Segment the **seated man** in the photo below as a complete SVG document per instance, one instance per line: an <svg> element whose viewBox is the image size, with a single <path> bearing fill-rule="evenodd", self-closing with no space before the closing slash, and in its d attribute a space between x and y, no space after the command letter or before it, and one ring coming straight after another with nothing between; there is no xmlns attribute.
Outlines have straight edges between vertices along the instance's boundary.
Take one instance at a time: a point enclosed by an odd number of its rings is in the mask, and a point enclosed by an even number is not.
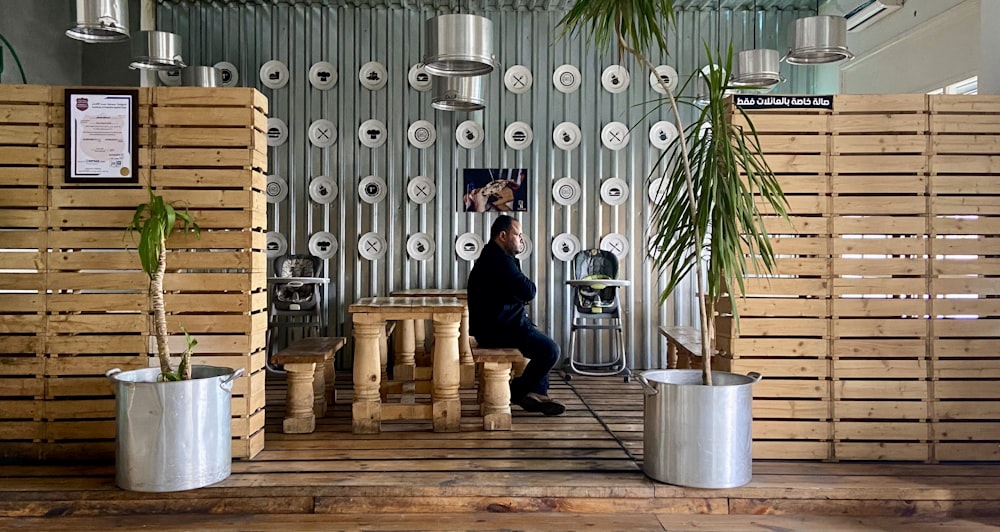
<svg viewBox="0 0 1000 532"><path fill-rule="evenodd" d="M470 316L470 333L481 347L515 347L529 360L523 374L511 381L511 397L513 403L530 412L540 412L546 415L560 415L566 410L564 405L548 397L549 373L559 358L559 347L553 340L535 328L525 312L525 307L536 295L536 285L522 273L515 255L523 248L521 223L508 215L500 215L492 225L489 243L485 245L470 274L468 284L468 304Z"/></svg>

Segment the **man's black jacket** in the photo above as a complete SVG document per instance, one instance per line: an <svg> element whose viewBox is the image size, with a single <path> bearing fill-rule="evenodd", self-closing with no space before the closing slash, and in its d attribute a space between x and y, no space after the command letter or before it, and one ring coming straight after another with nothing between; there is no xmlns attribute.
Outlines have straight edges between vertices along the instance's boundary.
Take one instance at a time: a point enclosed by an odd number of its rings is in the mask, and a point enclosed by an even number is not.
<svg viewBox="0 0 1000 532"><path fill-rule="evenodd" d="M475 337L480 344L496 344L514 332L533 327L525 312L525 305L536 296L536 285L522 273L518 261L506 253L494 241L485 245L470 274L468 284L468 302L470 317L470 334Z"/></svg>

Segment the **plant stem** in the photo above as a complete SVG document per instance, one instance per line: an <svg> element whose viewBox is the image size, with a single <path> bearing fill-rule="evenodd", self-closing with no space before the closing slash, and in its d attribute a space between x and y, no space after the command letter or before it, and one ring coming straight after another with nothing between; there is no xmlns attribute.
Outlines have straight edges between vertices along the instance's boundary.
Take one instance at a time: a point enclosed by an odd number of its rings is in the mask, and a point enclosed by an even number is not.
<svg viewBox="0 0 1000 532"><path fill-rule="evenodd" d="M156 269L150 279L150 288L155 331L155 337L157 345L157 354L160 364L161 374L166 375L171 374L166 318L163 289L163 280L165 272L166 254L165 238L161 237L159 252L159 258Z"/></svg>
<svg viewBox="0 0 1000 532"><path fill-rule="evenodd" d="M693 182L688 152L682 120L678 110L675 97L670 88L656 72L655 67L641 52L628 46L620 31L621 23L616 26L616 31L620 47L632 54L656 79L667 95L672 112L677 122L678 129L681 133L678 137L685 178L686 189L692 222L697 219L697 206L693 188ZM697 255L697 263L696 274L699 314L701 326L703 373L703 385L712 385L711 363L712 349L710 329L712 329L708 312L704 290L706 274L704 262L701 258L701 249L699 249ZM695 240L700 247L704 245L703 237L698 230L697 223L692 223L692 230L695 234ZM621 21L621 11L618 15Z"/></svg>

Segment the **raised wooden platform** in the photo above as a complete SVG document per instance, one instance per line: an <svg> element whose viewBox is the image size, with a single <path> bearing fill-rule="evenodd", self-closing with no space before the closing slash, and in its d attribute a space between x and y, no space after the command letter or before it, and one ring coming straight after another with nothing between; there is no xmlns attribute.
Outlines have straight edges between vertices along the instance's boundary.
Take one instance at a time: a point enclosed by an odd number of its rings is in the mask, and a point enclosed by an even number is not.
<svg viewBox="0 0 1000 532"><path fill-rule="evenodd" d="M757 461L752 482L744 487L721 490L688 489L654 482L642 474L642 394L639 385L616 378L575 377L568 382L554 376L550 395L568 405L567 415L551 419L515 409L511 432L483 432L473 390L463 390L462 432L434 433L430 422L385 422L382 434L356 435L350 432L350 385L338 382L339 400L310 434L282 434L284 379L269 377L266 448L255 459L235 461L232 477L210 488L167 494L147 494L123 491L114 486L113 464L14 464L0 466L0 528L65 530L154 527L163 530L191 529L398 530L483 530L503 528L523 530L741 530L771 527L795 530L896 529L974 530L1000 524L1000 465L841 463Z"/></svg>

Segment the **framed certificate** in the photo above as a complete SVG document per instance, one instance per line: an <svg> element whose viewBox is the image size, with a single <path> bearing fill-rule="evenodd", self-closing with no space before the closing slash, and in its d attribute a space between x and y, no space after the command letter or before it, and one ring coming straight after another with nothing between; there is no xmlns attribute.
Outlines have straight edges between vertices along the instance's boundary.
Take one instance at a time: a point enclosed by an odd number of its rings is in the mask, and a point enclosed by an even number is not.
<svg viewBox="0 0 1000 532"><path fill-rule="evenodd" d="M66 183L138 183L138 90L66 88L65 93L65 155Z"/></svg>

